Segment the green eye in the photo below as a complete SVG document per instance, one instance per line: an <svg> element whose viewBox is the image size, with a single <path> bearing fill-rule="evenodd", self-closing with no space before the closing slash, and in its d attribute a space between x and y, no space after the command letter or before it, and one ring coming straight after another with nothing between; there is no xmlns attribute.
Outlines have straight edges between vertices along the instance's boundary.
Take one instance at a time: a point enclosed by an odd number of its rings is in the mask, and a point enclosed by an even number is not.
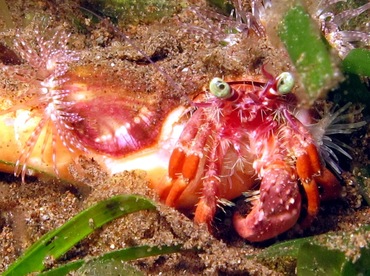
<svg viewBox="0 0 370 276"><path fill-rule="evenodd" d="M279 94L283 95L291 92L292 89L294 85L294 79L292 74L288 72L284 72L278 76L277 79L277 89L279 93Z"/></svg>
<svg viewBox="0 0 370 276"><path fill-rule="evenodd" d="M221 99L227 98L231 96L231 89L228 83L224 81L220 78L213 78L210 83L209 86L210 92L218 98L223 98Z"/></svg>

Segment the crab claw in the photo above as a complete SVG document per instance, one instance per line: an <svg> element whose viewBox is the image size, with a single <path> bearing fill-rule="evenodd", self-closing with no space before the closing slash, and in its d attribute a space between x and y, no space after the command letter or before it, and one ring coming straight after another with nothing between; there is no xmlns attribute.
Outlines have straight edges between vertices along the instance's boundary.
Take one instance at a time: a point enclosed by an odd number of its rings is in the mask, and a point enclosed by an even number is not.
<svg viewBox="0 0 370 276"><path fill-rule="evenodd" d="M292 228L299 218L301 206L301 197L295 173L292 168L282 162L277 161L270 165L263 173L260 189L260 195L251 212L245 217L238 213L235 214L233 220L235 229L241 237L253 242L263 241L274 237Z"/></svg>

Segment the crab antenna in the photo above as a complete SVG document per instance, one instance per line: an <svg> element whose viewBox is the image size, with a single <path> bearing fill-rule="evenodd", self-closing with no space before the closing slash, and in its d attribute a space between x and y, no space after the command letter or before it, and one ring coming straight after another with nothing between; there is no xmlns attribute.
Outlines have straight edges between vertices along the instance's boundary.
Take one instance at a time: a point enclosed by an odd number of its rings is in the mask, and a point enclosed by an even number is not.
<svg viewBox="0 0 370 276"><path fill-rule="evenodd" d="M179 84L178 84L159 66L142 50L125 34L117 27L113 24L111 22L107 22L113 30L115 34L119 36L120 38L128 43L140 54L154 66L156 70L157 70L165 77L167 81L177 92L180 92L185 89ZM95 16L100 20L104 20L105 19L101 16L92 11L81 6L79 8ZM184 97L189 101L191 101L187 95Z"/></svg>

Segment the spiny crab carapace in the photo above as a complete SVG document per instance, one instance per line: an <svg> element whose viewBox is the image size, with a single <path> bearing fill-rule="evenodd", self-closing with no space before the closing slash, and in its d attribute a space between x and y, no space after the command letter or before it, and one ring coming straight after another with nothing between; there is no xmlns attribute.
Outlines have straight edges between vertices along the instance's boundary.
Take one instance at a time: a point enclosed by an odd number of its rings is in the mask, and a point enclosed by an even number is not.
<svg viewBox="0 0 370 276"><path fill-rule="evenodd" d="M198 223L205 223L210 227L218 206L246 192L253 196L253 210L245 216L236 212L233 219L234 227L241 237L254 242L270 239L292 228L297 223L304 201L306 206L306 214L301 224L304 228L309 225L318 212L321 199L332 199L339 196L341 189L339 181L325 166L320 155L319 144L322 137L313 137L309 130L296 116L294 111L295 107L289 94L293 85L292 75L286 72L275 78L262 69L265 77L226 82L219 78L214 78L210 83L209 91L194 103L196 110L187 123L170 157L167 177L159 182L153 184L161 199L168 205L183 210L195 210L194 220ZM251 192L256 185L256 180L260 180L259 192ZM305 192L301 196L300 184ZM323 192L318 192L320 186Z"/></svg>

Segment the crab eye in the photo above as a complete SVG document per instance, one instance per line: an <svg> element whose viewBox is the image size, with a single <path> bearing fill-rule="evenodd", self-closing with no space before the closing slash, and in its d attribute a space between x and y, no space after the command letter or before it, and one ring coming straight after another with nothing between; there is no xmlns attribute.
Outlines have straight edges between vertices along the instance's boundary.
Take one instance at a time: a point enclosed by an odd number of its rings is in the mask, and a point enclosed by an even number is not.
<svg viewBox="0 0 370 276"><path fill-rule="evenodd" d="M224 81L220 78L213 78L210 83L209 86L210 92L218 98L229 98L231 95L231 89L228 83Z"/></svg>
<svg viewBox="0 0 370 276"><path fill-rule="evenodd" d="M294 79L292 74L288 72L284 72L277 77L277 89L279 93L279 94L284 95L291 92L292 89L294 85Z"/></svg>

